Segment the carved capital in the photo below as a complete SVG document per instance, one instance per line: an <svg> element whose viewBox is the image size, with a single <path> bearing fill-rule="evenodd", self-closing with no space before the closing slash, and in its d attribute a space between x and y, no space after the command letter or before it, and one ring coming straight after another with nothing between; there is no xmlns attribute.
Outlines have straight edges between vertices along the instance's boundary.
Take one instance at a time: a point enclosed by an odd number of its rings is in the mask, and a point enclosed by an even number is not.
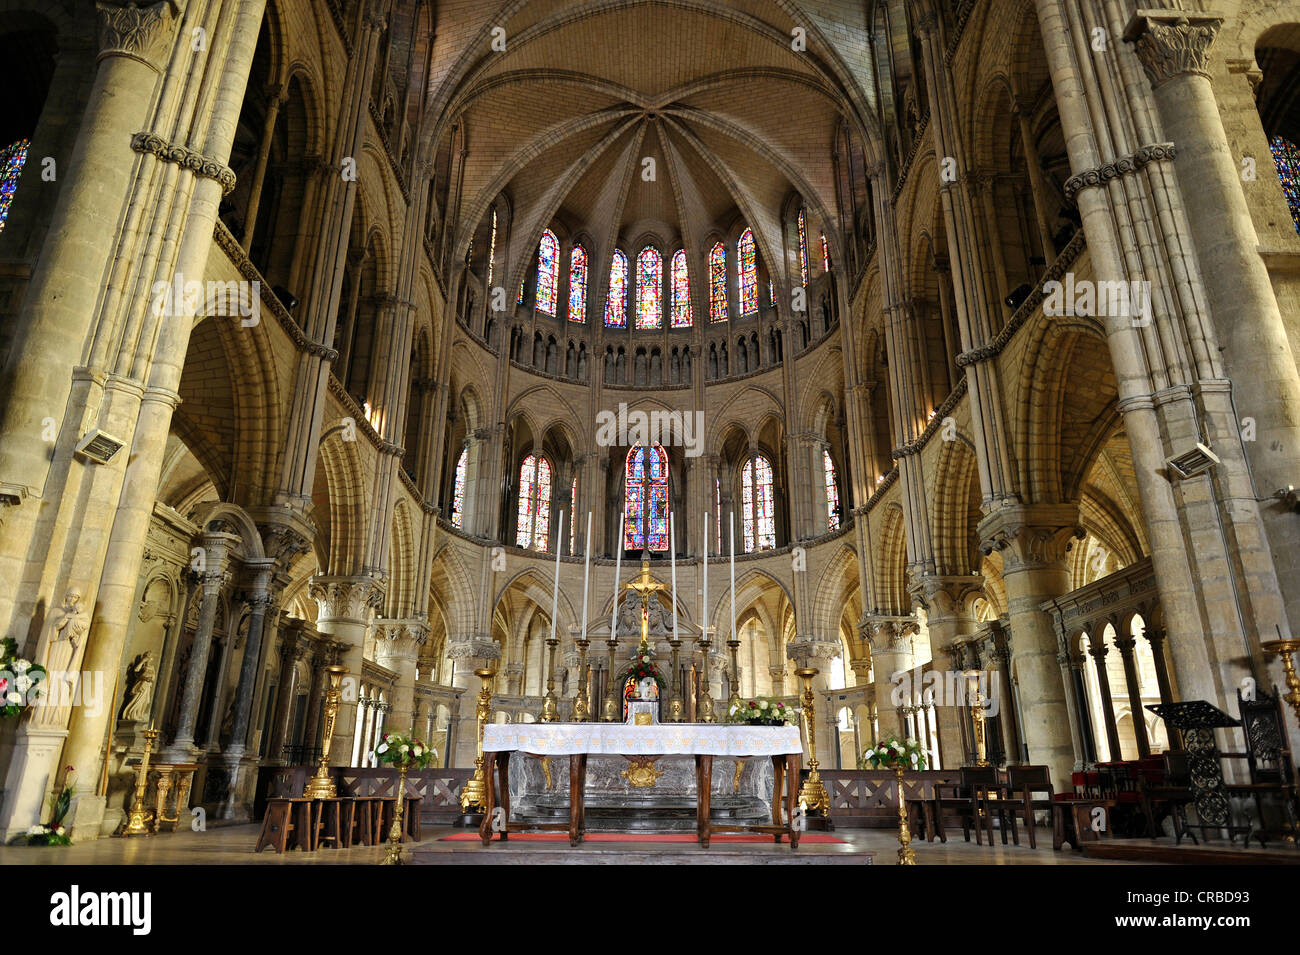
<svg viewBox="0 0 1300 955"><path fill-rule="evenodd" d="M382 601L385 589L382 579L372 576L331 576L323 575L312 578L309 584L309 594L318 604L321 619L345 619L365 622Z"/></svg>
<svg viewBox="0 0 1300 955"><path fill-rule="evenodd" d="M1075 540L1084 539L1085 533L1078 523L1078 507L1062 506L1014 506L995 511L980 523L981 551L987 555L997 550L1002 556L1004 574L1053 564L1063 560Z"/></svg>
<svg viewBox="0 0 1300 955"><path fill-rule="evenodd" d="M132 137L131 146L133 150L140 153L153 155L162 161L174 163L187 169L197 176L214 180L220 184L223 190L223 195L228 195L236 186L236 175L230 167L213 158L207 157L180 145L170 144L160 137L148 132L139 132Z"/></svg>
<svg viewBox="0 0 1300 955"><path fill-rule="evenodd" d="M925 575L919 577L916 584L912 589L914 595L926 608L931 620L963 615L967 612L974 599L983 595L984 577L976 575Z"/></svg>
<svg viewBox="0 0 1300 955"><path fill-rule="evenodd" d="M453 660L471 660L476 659L495 660L501 657L501 646L495 641L480 634L469 635L447 640L446 656Z"/></svg>
<svg viewBox="0 0 1300 955"><path fill-rule="evenodd" d="M1124 39L1132 43L1153 88L1184 74L1193 73L1208 77L1208 54L1223 20L1217 15L1178 10L1138 10L1125 29Z"/></svg>
<svg viewBox="0 0 1300 955"><path fill-rule="evenodd" d="M131 2L106 2L100 0L96 4L99 33L99 60L114 56L121 56L138 61L156 72L161 72L166 60L179 12L173 0L163 0L150 4Z"/></svg>

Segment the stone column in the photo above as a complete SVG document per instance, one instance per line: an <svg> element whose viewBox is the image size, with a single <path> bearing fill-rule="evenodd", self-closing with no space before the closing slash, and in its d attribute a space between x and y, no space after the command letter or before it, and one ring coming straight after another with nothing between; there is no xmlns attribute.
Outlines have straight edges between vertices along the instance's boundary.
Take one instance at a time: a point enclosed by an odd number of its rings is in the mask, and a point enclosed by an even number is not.
<svg viewBox="0 0 1300 955"><path fill-rule="evenodd" d="M1000 621L992 621L987 625L986 658L994 665L990 678L997 677L998 689L995 698L998 704L998 709L1008 763L1021 763L1022 751L1018 729L1019 715L1016 709L1011 667L1011 648L1010 637ZM1067 692L1067 704L1070 699Z"/></svg>
<svg viewBox="0 0 1300 955"><path fill-rule="evenodd" d="M376 605L382 598L382 591L372 576L333 576L323 575L312 578L308 590L319 606L318 630L341 645L338 662L349 671L343 677L342 695L330 755L331 765L350 766L356 730L356 708L360 693L364 640Z"/></svg>
<svg viewBox="0 0 1300 955"><path fill-rule="evenodd" d="M412 728L415 716L414 701L416 667L420 648L428 636L428 624L422 619L379 619L375 621L376 635L376 662L397 675L390 702L388 722L391 731L406 735Z"/></svg>
<svg viewBox="0 0 1300 955"><path fill-rule="evenodd" d="M201 600L196 631L191 648L188 668L182 684L178 722L174 742L165 752L163 758L168 762L191 762L194 758L195 728L215 620L221 593L230 578L228 566L230 548L239 540L235 535L222 532L208 532L201 537L205 568L197 573L201 594ZM215 712L213 718L219 722L221 716Z"/></svg>
<svg viewBox="0 0 1300 955"><path fill-rule="evenodd" d="M287 97L283 84L272 84L267 90L269 102L261 136L258 154L252 176L252 183L248 201L241 246L246 254L249 251L254 234L261 201L269 155L279 111Z"/></svg>
<svg viewBox="0 0 1300 955"><path fill-rule="evenodd" d="M975 632L975 621L970 611L971 602L983 592L983 578L979 576L934 576L921 577L915 592L927 608L927 623L933 657L936 668L948 653L954 642L967 639ZM941 698L934 700L941 761L944 766L959 765L953 758L961 753L961 716L955 700ZM951 678L945 678L941 686L951 685Z"/></svg>
<svg viewBox="0 0 1300 955"><path fill-rule="evenodd" d="M1143 634L1150 643L1161 703L1167 703L1174 702L1176 698L1173 692L1165 659L1164 650L1165 631L1157 627L1146 627Z"/></svg>
<svg viewBox="0 0 1300 955"><path fill-rule="evenodd" d="M282 750L288 743L296 696L299 687L297 663L307 655L309 647L301 626L306 622L299 620L290 620L282 611L281 621L277 629L280 635L278 683L279 688L272 724L271 735L265 747L266 760L269 764L288 765Z"/></svg>
<svg viewBox="0 0 1300 955"><path fill-rule="evenodd" d="M1121 655L1125 673L1126 682L1139 758L1144 758L1150 755L1150 747L1145 724L1140 685L1134 654L1136 639L1130 635L1116 639L1115 644Z"/></svg>
<svg viewBox="0 0 1300 955"><path fill-rule="evenodd" d="M907 736L904 707L911 701L912 670L914 665L913 638L917 628L916 621L909 617L892 617L872 616L870 620L873 673L875 677L876 701L880 737L891 731ZM896 680L903 681L900 687Z"/></svg>
<svg viewBox="0 0 1300 955"><path fill-rule="evenodd" d="M1067 787L1074 762L1065 698L1065 689L1057 660L1058 646L1052 615L1039 606L1045 601L1069 591L1069 578L1064 559L1073 539L1084 536L1077 524L1077 509L1067 505L1040 505L1034 508L1015 506L995 511L979 525L984 553L1001 552L1012 639L1012 662L1021 694L1023 729L1031 763L1047 765L1057 788Z"/></svg>
<svg viewBox="0 0 1300 955"><path fill-rule="evenodd" d="M250 611L247 632L234 701L231 737L224 755L232 764L241 759L246 751L254 694L261 668L263 643L268 623L273 630L275 623L275 611L278 595L286 581L273 582L274 559L265 558L246 562L253 575L248 596Z"/></svg>
<svg viewBox="0 0 1300 955"><path fill-rule="evenodd" d="M1115 718L1111 691L1105 659L1109 649L1097 634L1089 634L1088 654L1093 658L1101 703L1103 722L1105 728L1111 762L1122 759Z"/></svg>
<svg viewBox="0 0 1300 955"><path fill-rule="evenodd" d="M477 719L475 711L479 681L473 674L474 669L481 666L496 667L501 654L500 644L481 634L472 634L448 640L446 656L455 663L452 685L464 690L460 697L460 712L451 714L451 723L454 728L454 751L449 748L448 766L469 767L474 765L477 742Z"/></svg>

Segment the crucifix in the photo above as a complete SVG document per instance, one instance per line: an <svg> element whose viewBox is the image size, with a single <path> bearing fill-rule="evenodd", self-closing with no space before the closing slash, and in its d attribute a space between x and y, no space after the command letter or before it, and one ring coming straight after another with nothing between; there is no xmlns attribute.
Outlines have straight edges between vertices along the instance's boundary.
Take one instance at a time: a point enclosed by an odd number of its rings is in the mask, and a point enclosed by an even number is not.
<svg viewBox="0 0 1300 955"><path fill-rule="evenodd" d="M648 646L649 610L651 595L664 589L664 585L653 579L650 573L649 558L643 552L640 575L628 583L627 588L640 596L641 600L641 634L638 653L646 653Z"/></svg>

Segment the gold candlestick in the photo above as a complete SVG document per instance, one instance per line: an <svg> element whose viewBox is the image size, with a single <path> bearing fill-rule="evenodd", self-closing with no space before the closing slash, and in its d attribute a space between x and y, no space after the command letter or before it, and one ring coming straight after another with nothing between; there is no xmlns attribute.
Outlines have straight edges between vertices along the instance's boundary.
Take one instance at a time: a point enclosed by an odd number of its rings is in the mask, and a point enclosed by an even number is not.
<svg viewBox="0 0 1300 955"><path fill-rule="evenodd" d="M730 655L730 687L731 691L728 701L728 713L740 703L739 682L738 652L740 645L739 640L734 633L727 642Z"/></svg>
<svg viewBox="0 0 1300 955"><path fill-rule="evenodd" d="M307 783L303 792L303 798L316 799L334 798L338 795L335 782L329 770L329 757L341 699L340 689L343 675L348 671L345 666L335 664L324 668L329 680L329 685L324 702L324 721L322 731L322 751L316 773Z"/></svg>
<svg viewBox="0 0 1300 955"><path fill-rule="evenodd" d="M473 671L481 680L481 687L476 704L477 732L477 748L474 773L462 789L460 797L461 812L468 813L474 806L480 813L486 810L486 797L483 746L484 728L491 718L491 696L490 681L496 675L492 669L480 668Z"/></svg>
<svg viewBox="0 0 1300 955"><path fill-rule="evenodd" d="M904 765L895 765L893 769L897 780L899 811L899 834L898 865L917 865L914 850L910 847L911 835L907 817L905 796L903 787Z"/></svg>
<svg viewBox="0 0 1300 955"><path fill-rule="evenodd" d="M1288 691L1283 697L1293 710L1298 722L1300 722L1300 681L1295 668L1292 654L1300 649L1300 639L1292 638L1268 641L1261 644L1261 648L1266 654L1279 656L1285 672L1285 680Z"/></svg>
<svg viewBox="0 0 1300 955"><path fill-rule="evenodd" d="M547 723L557 721L559 717L558 710L558 703L555 692L555 657L559 639L555 637L548 637L546 641L549 652L549 661L547 685L547 692L544 699L540 720Z"/></svg>
<svg viewBox="0 0 1300 955"><path fill-rule="evenodd" d="M619 709L619 701L615 687L616 673L616 662L617 638L612 635L608 642L608 682L607 693L603 701L602 720L606 722L614 722L618 719Z"/></svg>
<svg viewBox="0 0 1300 955"><path fill-rule="evenodd" d="M806 722L809 747L809 773L800 790L798 799L806 808L806 812L816 812L822 815L828 814L830 806L829 796L819 775L819 764L816 753L815 708L815 698L812 686L812 678L819 673L818 669L810 667L797 668L795 674L803 683L802 714Z"/></svg>
<svg viewBox="0 0 1300 955"><path fill-rule="evenodd" d="M397 789L397 798L393 821L389 834L389 845L387 854L381 865L400 865L405 863L402 857L401 842L404 828L402 824L406 794L405 786L407 771L407 765L402 763L399 770L399 785ZM482 758L480 749L480 764Z"/></svg>
<svg viewBox="0 0 1300 955"><path fill-rule="evenodd" d="M127 824L122 833L123 836L148 836L152 834L148 824L151 815L144 807L149 765L153 745L159 734L152 726L144 732L145 746L141 762L137 768L136 781L132 807L129 814Z"/></svg>
<svg viewBox="0 0 1300 955"><path fill-rule="evenodd" d="M971 694L972 724L976 753L976 767L988 767L985 717L984 710L984 699L978 688L979 675L977 670L968 674L972 687Z"/></svg>
<svg viewBox="0 0 1300 955"><path fill-rule="evenodd" d="M590 641L586 639L577 639L576 643L579 651L579 679L572 713L572 717L575 722L587 722L590 718L590 707L588 701L588 677L587 654Z"/></svg>
<svg viewBox="0 0 1300 955"><path fill-rule="evenodd" d="M709 636L709 628L705 628L702 632L699 642L702 659L702 666L700 687L699 716L699 721L703 723L716 723L716 718L713 701L710 694L709 679L709 654L711 642Z"/></svg>
<svg viewBox="0 0 1300 955"><path fill-rule="evenodd" d="M679 653L681 645L680 637L675 636L669 640L672 648L672 693L669 703L669 722L683 722L684 706L681 691L681 678L679 662Z"/></svg>

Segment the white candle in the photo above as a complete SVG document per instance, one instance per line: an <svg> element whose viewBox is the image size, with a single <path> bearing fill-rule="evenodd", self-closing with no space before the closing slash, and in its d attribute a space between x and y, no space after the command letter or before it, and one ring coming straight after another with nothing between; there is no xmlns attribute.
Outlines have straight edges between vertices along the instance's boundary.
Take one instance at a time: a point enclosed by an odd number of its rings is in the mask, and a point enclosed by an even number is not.
<svg viewBox="0 0 1300 955"><path fill-rule="evenodd" d="M707 560L708 556L708 520L709 514L706 509L703 516L703 547L702 580L701 629L701 638L707 638L708 594Z"/></svg>
<svg viewBox="0 0 1300 955"><path fill-rule="evenodd" d="M616 637L616 628L620 580L621 558L623 547L623 535L626 524L626 507L623 512L622 521L617 529L616 556L616 564L613 591L614 597L611 611L609 640L613 641Z"/></svg>
<svg viewBox="0 0 1300 955"><path fill-rule="evenodd" d="M560 549L557 545L554 583L550 627L550 639L554 640L556 631L556 617L558 606L558 593L560 569ZM562 509L559 513L559 526L563 527L563 517L564 513Z"/></svg>
<svg viewBox="0 0 1300 955"><path fill-rule="evenodd" d="M590 544L592 514L589 510L587 521L586 534L584 541L584 576L581 638L584 642L587 638L589 595L590 557L591 553Z"/></svg>
<svg viewBox="0 0 1300 955"><path fill-rule="evenodd" d="M676 600L676 586L677 582L675 560L675 514L670 514L670 550L671 572L671 593L673 612L673 639L678 640L678 614Z"/></svg>
<svg viewBox="0 0 1300 955"><path fill-rule="evenodd" d="M729 512L729 530L730 564L731 613L731 628L730 632L732 641L737 639L736 630L736 601L734 537L734 512Z"/></svg>

